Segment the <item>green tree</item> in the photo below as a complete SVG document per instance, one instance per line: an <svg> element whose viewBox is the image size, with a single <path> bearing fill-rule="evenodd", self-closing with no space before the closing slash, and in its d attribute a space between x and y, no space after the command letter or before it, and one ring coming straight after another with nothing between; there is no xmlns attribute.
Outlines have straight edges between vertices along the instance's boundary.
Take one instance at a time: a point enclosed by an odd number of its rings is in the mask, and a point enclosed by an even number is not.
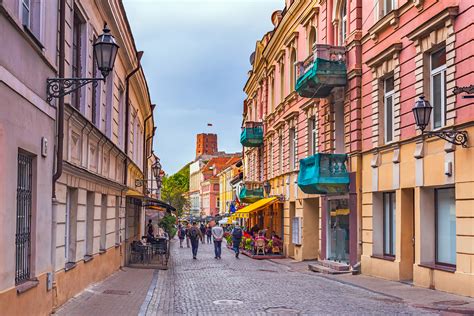
<svg viewBox="0 0 474 316"><path fill-rule="evenodd" d="M177 211L177 216L179 217L182 215L183 211L188 205L188 201L185 196L185 194L189 189L189 163L180 170L171 176L167 175L164 176L162 184L161 197L163 201L173 206Z"/></svg>

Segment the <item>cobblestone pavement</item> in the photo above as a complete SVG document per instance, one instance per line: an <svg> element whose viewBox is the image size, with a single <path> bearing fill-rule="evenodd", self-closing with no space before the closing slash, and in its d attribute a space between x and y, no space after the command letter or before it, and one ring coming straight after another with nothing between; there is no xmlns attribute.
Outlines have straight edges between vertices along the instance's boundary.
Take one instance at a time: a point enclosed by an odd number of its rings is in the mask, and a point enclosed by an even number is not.
<svg viewBox="0 0 474 316"><path fill-rule="evenodd" d="M292 269L287 266L266 260L258 261L243 256L237 260L231 251L223 249L222 260L214 260L213 245L199 245L198 260L192 260L191 250L187 248L179 248L177 242L173 243L170 270L159 271L156 284L153 288L151 299L145 301L140 314L145 315L291 315L311 315L326 314L349 315L414 314L418 315L432 312L411 306L396 298L383 295L321 277L314 273L300 269Z"/></svg>

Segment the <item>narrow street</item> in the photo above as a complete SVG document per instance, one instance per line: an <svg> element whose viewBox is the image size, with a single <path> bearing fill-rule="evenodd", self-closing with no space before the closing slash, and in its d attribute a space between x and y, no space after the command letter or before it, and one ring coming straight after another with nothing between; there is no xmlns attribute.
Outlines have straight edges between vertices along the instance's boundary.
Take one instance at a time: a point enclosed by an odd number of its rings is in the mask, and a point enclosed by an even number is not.
<svg viewBox="0 0 474 316"><path fill-rule="evenodd" d="M297 264L293 267L266 260L256 261L244 256L237 260L229 249L223 249L222 261L214 260L212 245L200 245L197 261L192 259L190 249L178 247L178 242L173 241L170 269L157 271L150 270L124 269L103 282L86 290L81 294L71 300L58 311L56 315L223 315L263 315L267 314L288 315L343 314L361 315L372 314L410 314L415 315L436 313L440 311L416 307L411 303L391 295L381 294L339 281L311 272L304 268L304 264ZM413 293L427 299L449 300L456 296L442 292L413 288ZM458 297L470 306L474 306L471 299ZM421 306L423 302L418 297L416 306ZM389 281L380 282L398 284Z"/></svg>

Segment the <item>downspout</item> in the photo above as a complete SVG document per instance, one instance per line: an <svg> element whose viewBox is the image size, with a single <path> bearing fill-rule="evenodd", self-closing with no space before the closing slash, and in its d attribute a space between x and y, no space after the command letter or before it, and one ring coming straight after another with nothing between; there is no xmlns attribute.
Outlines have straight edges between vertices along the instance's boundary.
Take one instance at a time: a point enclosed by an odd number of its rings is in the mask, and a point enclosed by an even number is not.
<svg viewBox="0 0 474 316"><path fill-rule="evenodd" d="M56 181L61 177L63 169L63 156L64 122L64 96L61 96L58 101L58 111L56 119L57 121L57 141L56 164L56 171L53 176L52 181L52 210L51 217L52 221L51 230L51 272L50 280L51 278L52 302L52 310L54 311L57 307L58 303L57 294L57 284L55 279L56 261L56 234L57 216L58 202L56 198ZM58 72L59 78L64 78L65 66L65 0L59 0L59 49Z"/></svg>
<svg viewBox="0 0 474 316"><path fill-rule="evenodd" d="M151 104L151 114L145 118L144 123L143 147L143 164L144 184L145 182L144 189L146 190L148 186L148 157L146 149L147 147L147 143L151 137L152 138L153 138L155 131L156 128L154 127L152 135L148 138L146 134L147 128L147 121L151 118L153 117L153 112L156 106L156 104Z"/></svg>
<svg viewBox="0 0 474 316"><path fill-rule="evenodd" d="M129 73L126 77L125 82L126 80L125 103L126 112L125 115L125 138L124 140L125 144L124 149L125 153L124 170L124 184L127 188L128 176L128 155L129 133L129 117L130 113L129 96L129 89L130 79L141 67L140 61L143 55L143 51L139 51L136 55L138 64L136 68Z"/></svg>

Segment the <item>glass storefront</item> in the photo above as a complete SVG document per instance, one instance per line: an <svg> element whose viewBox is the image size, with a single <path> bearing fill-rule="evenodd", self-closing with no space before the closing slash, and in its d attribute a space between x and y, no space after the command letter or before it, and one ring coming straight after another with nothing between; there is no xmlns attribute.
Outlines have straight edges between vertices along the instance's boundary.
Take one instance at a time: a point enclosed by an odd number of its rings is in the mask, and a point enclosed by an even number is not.
<svg viewBox="0 0 474 316"><path fill-rule="evenodd" d="M327 250L328 260L347 263L349 262L349 216L350 212L349 207L349 198L332 198L327 201L328 205L328 221L327 225L328 239L328 252Z"/></svg>

